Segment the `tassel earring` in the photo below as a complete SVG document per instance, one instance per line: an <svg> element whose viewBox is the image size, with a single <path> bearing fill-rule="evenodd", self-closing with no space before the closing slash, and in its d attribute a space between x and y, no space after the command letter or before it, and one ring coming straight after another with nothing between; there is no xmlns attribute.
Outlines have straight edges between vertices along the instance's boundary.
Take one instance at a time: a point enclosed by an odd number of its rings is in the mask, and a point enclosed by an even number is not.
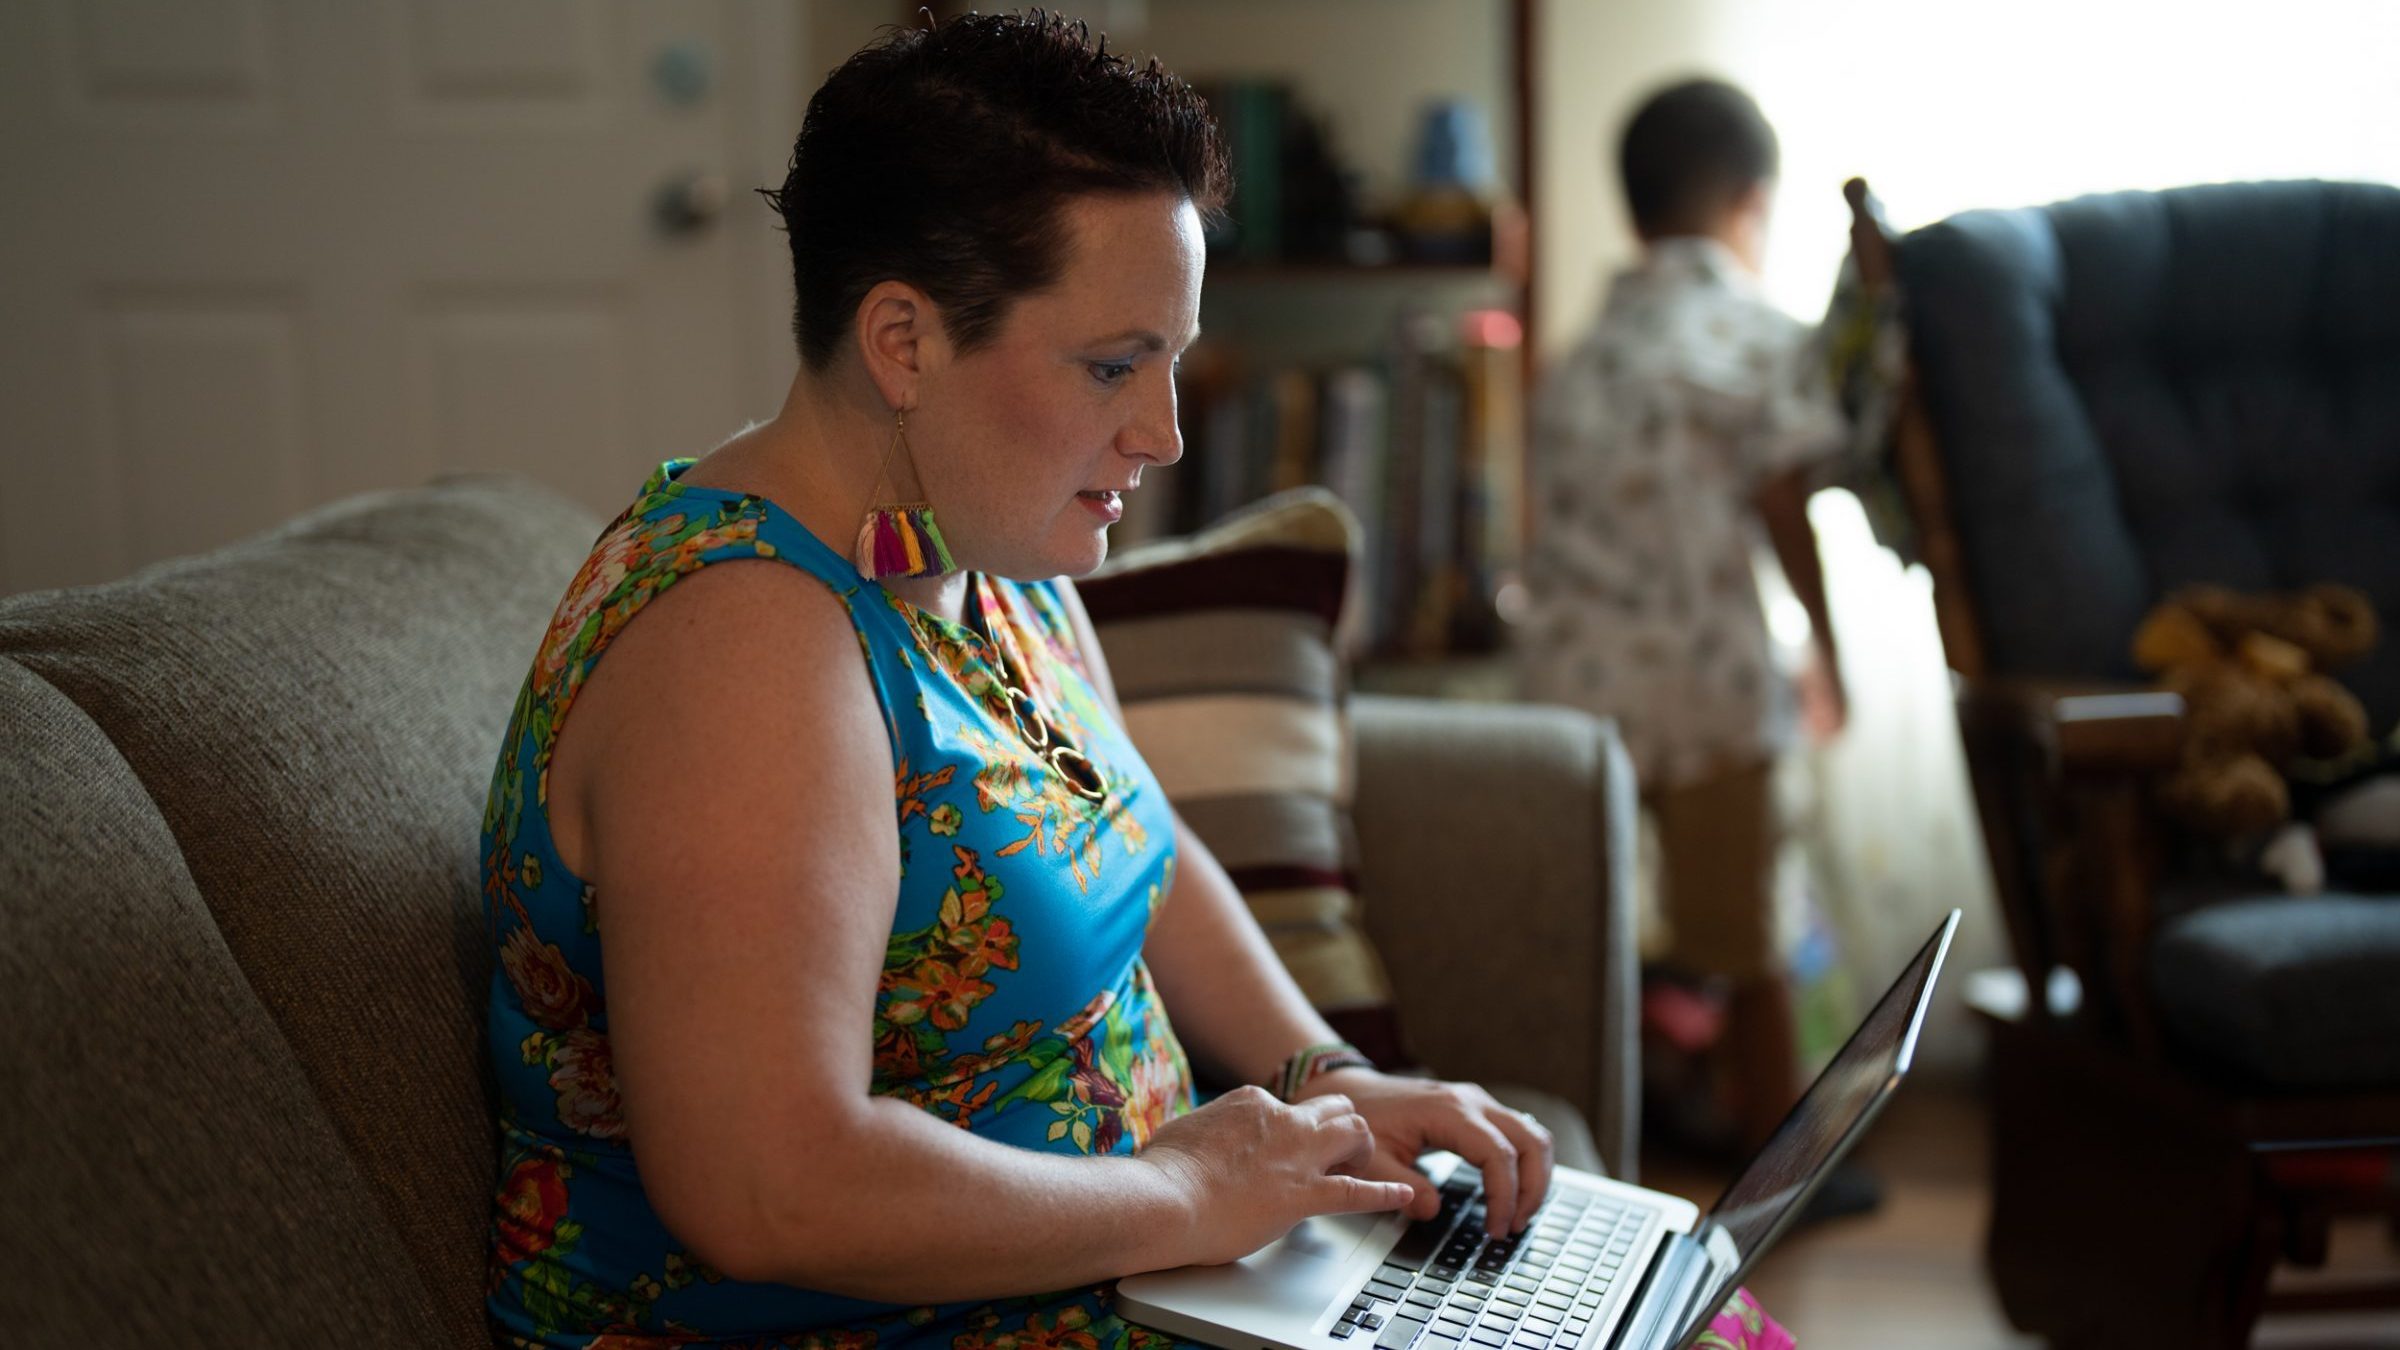
<svg viewBox="0 0 2400 1350"><path fill-rule="evenodd" d="M934 519L931 503L922 500L869 507L854 546L853 563L863 578L939 576L957 569ZM877 478L878 490L885 484L894 454L907 454L904 427L905 412L895 411L895 434ZM910 455L911 476L916 476Z"/></svg>

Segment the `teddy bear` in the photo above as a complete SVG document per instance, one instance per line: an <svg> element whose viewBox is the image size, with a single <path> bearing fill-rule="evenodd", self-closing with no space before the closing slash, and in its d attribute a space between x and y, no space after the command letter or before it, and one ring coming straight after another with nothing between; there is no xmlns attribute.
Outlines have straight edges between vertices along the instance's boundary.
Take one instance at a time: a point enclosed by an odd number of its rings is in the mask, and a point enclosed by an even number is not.
<svg viewBox="0 0 2400 1350"><path fill-rule="evenodd" d="M2286 772L2297 763L2327 761L2356 752L2368 739L2367 715L2356 697L2322 672L2352 663L2373 648L2377 635L2375 610L2366 595L2347 586L2321 585L2283 594L2245 594L2212 585L2179 589L2153 609L2134 635L2135 663L2185 700L2185 738L2180 761L2159 786L2160 801L2175 818L2205 834L2239 841L2266 838L2286 822L2292 809ZM2298 889L2310 888L2289 873L2307 871L2304 859L2264 861ZM2307 843L2288 832L2274 837L2271 850L2304 851Z"/></svg>

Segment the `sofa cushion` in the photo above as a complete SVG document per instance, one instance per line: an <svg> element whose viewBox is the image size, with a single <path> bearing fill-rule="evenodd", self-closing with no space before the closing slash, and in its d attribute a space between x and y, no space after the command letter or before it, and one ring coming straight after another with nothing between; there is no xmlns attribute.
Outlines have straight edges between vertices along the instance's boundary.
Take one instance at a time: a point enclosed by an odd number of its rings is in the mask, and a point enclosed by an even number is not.
<svg viewBox="0 0 2400 1350"><path fill-rule="evenodd" d="M2267 897L2203 905L2163 923L2151 950L2151 982L2169 1028L2188 1051L2275 1088L2335 1088L2400 1081L2400 962L2400 898L2328 894L2305 897Z"/></svg>
<svg viewBox="0 0 2400 1350"><path fill-rule="evenodd" d="M402 1237L457 1344L483 1341L482 1270L495 1158L480 1031L489 965L477 888L476 832L499 737L549 612L601 523L524 479L476 478L348 499L237 546L151 568L114 584L0 601L0 649L78 705L120 751L161 815L229 949Z"/></svg>
<svg viewBox="0 0 2400 1350"><path fill-rule="evenodd" d="M1294 979L1335 1030L1387 1068L1407 1064L1383 964L1361 928L1356 884L1357 848L1349 814L1355 768L1346 707L1347 677L1335 639L1352 573L1357 527L1337 498L1321 489L1301 489L1257 504L1198 534L1131 550L1078 587L1110 665L1131 735L1183 818L1228 871Z"/></svg>
<svg viewBox="0 0 2400 1350"><path fill-rule="evenodd" d="M13 1344L423 1346L441 1339L434 1304L275 1026L243 978L184 865L174 836L125 759L70 701L16 663L0 658L0 971L0 1079L10 1094L0 1141L0 1264L12 1273L7 1332Z"/></svg>

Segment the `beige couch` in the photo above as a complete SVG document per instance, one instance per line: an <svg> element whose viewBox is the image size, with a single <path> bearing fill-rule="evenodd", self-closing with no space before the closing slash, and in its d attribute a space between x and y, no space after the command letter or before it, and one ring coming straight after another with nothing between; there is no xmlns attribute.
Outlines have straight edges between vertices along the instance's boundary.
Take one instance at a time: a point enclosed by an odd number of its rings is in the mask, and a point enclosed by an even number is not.
<svg viewBox="0 0 2400 1350"><path fill-rule="evenodd" d="M602 522L522 479L477 476L339 502L255 539L102 586L0 599L0 1208L0 1324L10 1345L482 1345L483 1256L493 1153L480 1034L488 971L475 858L481 802L503 722L551 608ZM1564 712L1361 699L1356 704L1365 910L1418 1049L1447 1075L1534 1087L1567 1100L1593 1125L1600 1161L1629 1175L1635 1110L1628 851L1633 787L1605 726ZM1404 785L1442 784L1437 801Z"/></svg>

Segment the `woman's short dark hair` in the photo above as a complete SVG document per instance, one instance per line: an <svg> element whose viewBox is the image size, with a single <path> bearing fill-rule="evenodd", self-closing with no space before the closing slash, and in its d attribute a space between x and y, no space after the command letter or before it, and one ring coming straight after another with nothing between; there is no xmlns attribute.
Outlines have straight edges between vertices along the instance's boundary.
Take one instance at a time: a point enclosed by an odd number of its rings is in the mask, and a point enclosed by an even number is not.
<svg viewBox="0 0 2400 1350"><path fill-rule="evenodd" d="M819 371L835 360L864 295L883 280L903 280L922 289L939 305L947 337L963 352L990 342L1011 301L1056 282L1065 264L1061 208L1080 193L1178 192L1206 214L1220 210L1232 186L1224 148L1203 100L1153 59L1138 67L1093 38L1085 24L1035 9L1023 14L969 15L925 28L893 29L843 63L811 98L781 190L759 189L784 218L795 275L794 335L804 363Z"/></svg>
<svg viewBox="0 0 2400 1350"><path fill-rule="evenodd" d="M1753 99L1738 87L1718 79L1686 80L1663 89L1644 102L1626 126L1620 146L1620 168L1629 208L1638 230L1647 237L1704 230L1713 214L1755 184L1777 176L1779 155L1777 136Z"/></svg>

